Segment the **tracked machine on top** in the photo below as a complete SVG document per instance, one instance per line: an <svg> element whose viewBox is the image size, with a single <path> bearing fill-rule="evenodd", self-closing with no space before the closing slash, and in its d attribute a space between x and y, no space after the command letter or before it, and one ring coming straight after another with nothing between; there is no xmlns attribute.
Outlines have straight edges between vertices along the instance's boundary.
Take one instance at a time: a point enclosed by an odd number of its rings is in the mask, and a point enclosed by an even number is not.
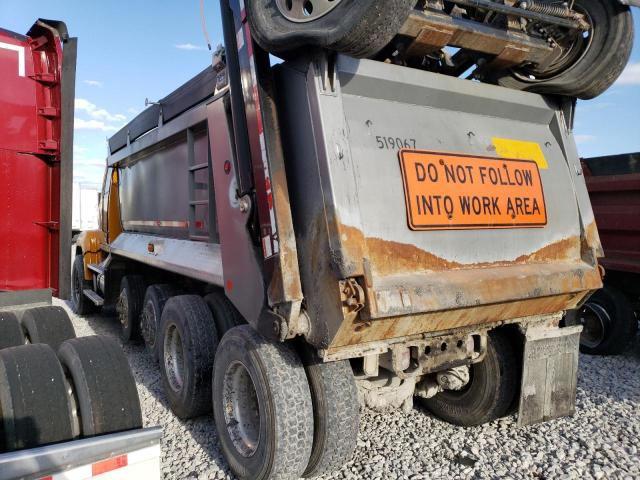
<svg viewBox="0 0 640 480"><path fill-rule="evenodd" d="M220 0L225 45L217 50L211 67L148 108L110 138L98 230L82 232L74 246L72 297L75 310L82 314L116 304L123 340L143 339L158 364L170 407L181 419L213 412L222 450L234 474L241 478L308 478L340 468L354 452L358 431L358 406L411 408L415 399L445 421L474 426L517 412L520 426L574 413L581 326L562 322L566 312L580 307L603 284L598 260L602 250L572 132L576 97L592 98L613 83L628 58L632 34L629 7L614 0L576 1L570 4L468 0L429 3L401 0Z"/></svg>

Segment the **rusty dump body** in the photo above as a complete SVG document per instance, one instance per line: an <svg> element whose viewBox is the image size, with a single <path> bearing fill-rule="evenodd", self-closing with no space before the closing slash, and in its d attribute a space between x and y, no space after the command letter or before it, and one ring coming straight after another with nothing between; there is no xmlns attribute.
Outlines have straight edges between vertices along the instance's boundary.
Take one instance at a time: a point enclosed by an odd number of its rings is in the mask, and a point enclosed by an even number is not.
<svg viewBox="0 0 640 480"><path fill-rule="evenodd" d="M394 377L387 391L370 383L365 402L371 406L409 402L414 394L430 399L450 380L435 380L434 375L464 376L470 365L481 363L489 351L491 330L505 324L518 324L506 329L523 353L519 423L526 424L573 413L581 326L559 328L564 312L577 307L602 284L598 260L602 250L572 133L573 102L477 83L378 62L325 53L315 53L273 66L265 54L255 60L257 87L242 83L240 72L251 72L251 61L235 70L232 55L227 65L216 64L137 117L111 139L102 199L101 232L86 232L78 239L76 254L84 254L86 280L93 279L94 290L82 290L96 305L114 303L123 274L145 275L151 282L176 283L192 294L224 293L246 322L270 341L283 342L299 337L311 345L324 362L351 359L354 371L364 379ZM92 239L101 246L97 253L88 246Z"/></svg>
<svg viewBox="0 0 640 480"><path fill-rule="evenodd" d="M265 128L256 150L270 153L268 171L261 160L249 167L237 144L241 130L234 127L233 90L207 71L178 90L185 99L196 91L195 101L172 109L183 113L168 117L173 93L155 110L145 111L111 139L107 179L103 207L114 198L117 209L101 218L109 238L109 262L124 258L225 289L225 293L248 322L265 335L282 341L302 335L326 361L385 353L393 346L444 336L465 345L476 334L480 356L487 331L504 322L557 324L564 310L573 309L602 284L597 260L602 251L571 129L573 103L387 64L337 55L319 54L274 66L260 65L274 80L260 100ZM107 221L120 220L112 229Z"/></svg>
<svg viewBox="0 0 640 480"><path fill-rule="evenodd" d="M307 63L279 65L277 74L279 91L288 92L281 99L280 117L302 285L310 326L307 339L331 359L386 351L390 344L455 331L485 330L502 322L525 321L574 308L602 284L597 262L601 247L571 132L572 105L539 96L338 55L334 61L319 57ZM460 198L471 185L459 185L452 196L450 225L418 230L407 220L415 198L402 179L399 150L441 152L441 158L454 153L470 156L472 163L486 157L507 169L501 158L535 160L539 172L546 216L543 223L528 227L525 210L514 213L512 225L489 223L483 228L465 226L459 211ZM479 191L489 191L490 184Z"/></svg>

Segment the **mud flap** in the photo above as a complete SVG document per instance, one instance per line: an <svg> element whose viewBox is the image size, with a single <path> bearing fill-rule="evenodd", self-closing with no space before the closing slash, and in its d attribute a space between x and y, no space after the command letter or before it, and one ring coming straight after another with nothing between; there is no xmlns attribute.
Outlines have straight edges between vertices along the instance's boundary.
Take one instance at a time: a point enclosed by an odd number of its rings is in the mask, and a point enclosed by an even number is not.
<svg viewBox="0 0 640 480"><path fill-rule="evenodd" d="M528 425L564 416L572 415L575 411L575 405L580 333L583 326L575 326L566 328L544 327L528 328L525 333L525 340L518 420L518 426Z"/></svg>

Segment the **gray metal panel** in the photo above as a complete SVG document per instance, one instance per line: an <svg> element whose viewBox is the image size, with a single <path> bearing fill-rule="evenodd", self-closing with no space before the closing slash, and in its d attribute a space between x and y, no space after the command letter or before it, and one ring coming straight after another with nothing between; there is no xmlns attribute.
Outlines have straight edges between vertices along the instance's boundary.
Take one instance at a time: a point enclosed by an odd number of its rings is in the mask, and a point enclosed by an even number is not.
<svg viewBox="0 0 640 480"><path fill-rule="evenodd" d="M128 258L155 267L209 283L214 285L223 286L222 258L220 246L216 244L167 238L149 235L129 233L121 233L111 245L109 249L112 254ZM153 252L149 252L149 245L153 245Z"/></svg>
<svg viewBox="0 0 640 480"><path fill-rule="evenodd" d="M222 252L221 261L224 268L224 279L225 293L248 322L257 328L260 316L266 304L265 289L263 280L261 256L254 244L247 226L251 210L250 197L237 198L237 183L234 168L232 145L233 138L229 129L229 119L226 112L224 99L219 99L208 105L210 139L212 160L212 173L215 195L215 204ZM230 169L225 172L224 164L230 161Z"/></svg>
<svg viewBox="0 0 640 480"><path fill-rule="evenodd" d="M319 56L306 66L285 63L280 69L281 114L294 221L300 254L303 289L312 324L310 341L322 349L334 337L343 342L356 342L365 337L346 315L336 286L339 279L358 276L367 292L367 304L360 320L405 315L395 328L372 325L372 329L387 337L410 333L427 318L413 320L407 315L553 296L553 302L540 302L539 313L567 304L559 295L598 288L599 282L594 258L582 258L583 221L589 219L589 208L573 166L578 161L570 130L564 121L561 106L542 96L366 60L358 60L338 55L335 69L327 68L326 58ZM499 158L493 137L537 143L546 158L539 169L547 206L547 224L542 228L481 229L415 231L408 229L404 189L397 149L380 147L377 136L414 140L416 149ZM537 313L531 303L520 313L516 307L495 307L493 320ZM506 285L518 281L517 292L509 295ZM464 319L453 316L451 322L468 322L469 313Z"/></svg>
<svg viewBox="0 0 640 480"><path fill-rule="evenodd" d="M112 166L123 161L134 161L139 154L147 149L184 131L188 128L203 122L206 118L206 104L202 103L194 107L169 123L152 130L131 143L128 147L124 148L109 156L107 160L107 165ZM227 89L225 88L214 97L218 98L223 95Z"/></svg>
<svg viewBox="0 0 640 480"><path fill-rule="evenodd" d="M433 109L477 115L486 120L496 118L521 122L548 124L555 113L545 98L539 95L505 88L404 67L366 60L360 60L345 56L337 56L337 68L340 92L345 95L353 95L403 104L424 106ZM439 112L431 110L431 115ZM462 126L458 126L455 130L460 130Z"/></svg>
<svg viewBox="0 0 640 480"><path fill-rule="evenodd" d="M193 148L194 165L208 165L209 147L206 122L202 122L135 155L135 161L120 162L120 201L122 225L125 231L159 234L171 238L189 238L189 223L194 220L194 226L202 224L198 231L213 231L213 241L217 240L215 234L215 225L209 225L208 205L197 206L195 219L190 218L190 200L203 201L208 199L210 185L206 168L192 173L196 181L192 185L195 190L195 198L190 197L190 163L189 150ZM192 132L193 143L188 142L189 132Z"/></svg>
<svg viewBox="0 0 640 480"><path fill-rule="evenodd" d="M0 311L5 310L11 310L29 308L39 306L51 305L52 301L52 293L51 289L40 289L36 290L8 291L0 292Z"/></svg>
<svg viewBox="0 0 640 480"><path fill-rule="evenodd" d="M68 299L70 294L71 274L71 268L68 259L68 247L71 243L72 233L72 203L73 181L73 141L75 86L76 72L77 38L69 38L64 42L61 87L61 116L62 120L61 131L60 166L60 180L61 184L60 193L59 257L58 266L58 298ZM62 25L65 35L67 26Z"/></svg>
<svg viewBox="0 0 640 480"><path fill-rule="evenodd" d="M105 435L9 453L0 454L0 480L26 479L39 478L115 456L159 444L162 436L162 427L150 428Z"/></svg>
<svg viewBox="0 0 640 480"><path fill-rule="evenodd" d="M463 264L504 261L512 261L523 255L528 255L553 242L579 235L578 213L573 198L570 175L561 149L548 127L555 113L541 96L389 65L340 57L338 67L340 82L344 125L337 124L334 111L334 98L318 95L322 113L328 117L321 119L330 167L334 174L332 181L337 209L342 223L362 230L365 237L379 238L420 247L443 259ZM541 171L548 214L548 226L541 229L484 230L417 232L407 229L403 184L395 150L381 150L375 145L378 134L403 139L416 139L417 149L496 156L492 141L494 137L533 141L542 145L550 167ZM343 158L332 155L337 139L348 142L349 150L345 149ZM346 166L351 170L350 175L338 175ZM579 259L579 250L574 250L573 257Z"/></svg>

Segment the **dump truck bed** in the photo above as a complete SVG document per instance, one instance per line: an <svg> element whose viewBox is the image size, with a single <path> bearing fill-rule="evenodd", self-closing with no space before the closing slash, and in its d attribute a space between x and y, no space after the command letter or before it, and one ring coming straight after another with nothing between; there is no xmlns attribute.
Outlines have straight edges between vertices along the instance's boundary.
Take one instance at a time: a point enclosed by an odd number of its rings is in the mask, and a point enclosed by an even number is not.
<svg viewBox="0 0 640 480"><path fill-rule="evenodd" d="M124 137L107 162L119 171L119 195L123 233L108 246L111 253L226 288L227 293L249 323L271 325L269 317L259 316L264 305L281 312L275 291L300 279L309 328L300 331L328 359L351 355L353 348L376 350L394 341L458 329L484 330L497 323L561 312L575 307L592 291L602 286L597 261L601 248L572 133L573 103L379 62L322 54L277 65L275 86L280 132L266 132L270 140L281 134L286 180L272 163L269 207L274 225L292 215L295 245L282 249L284 239L291 243L288 231L280 226L276 236L248 237L245 217L230 221L239 205L237 181L230 177L234 136L227 88L205 95L177 117L148 124L151 130L134 140L131 133L139 118L123 129ZM265 285L269 270L256 265L252 251L259 245L275 265L277 282Z"/></svg>
<svg viewBox="0 0 640 480"><path fill-rule="evenodd" d="M573 307L590 291L601 285L596 263L600 245L571 132L571 104L560 104L549 98L367 60L338 56L333 65L321 57L310 62L278 66L280 113L288 179L303 289L311 317L312 343L333 349L388 339L473 326L560 311ZM337 282L353 278L364 291L364 297L354 299L361 309L355 316Z"/></svg>

